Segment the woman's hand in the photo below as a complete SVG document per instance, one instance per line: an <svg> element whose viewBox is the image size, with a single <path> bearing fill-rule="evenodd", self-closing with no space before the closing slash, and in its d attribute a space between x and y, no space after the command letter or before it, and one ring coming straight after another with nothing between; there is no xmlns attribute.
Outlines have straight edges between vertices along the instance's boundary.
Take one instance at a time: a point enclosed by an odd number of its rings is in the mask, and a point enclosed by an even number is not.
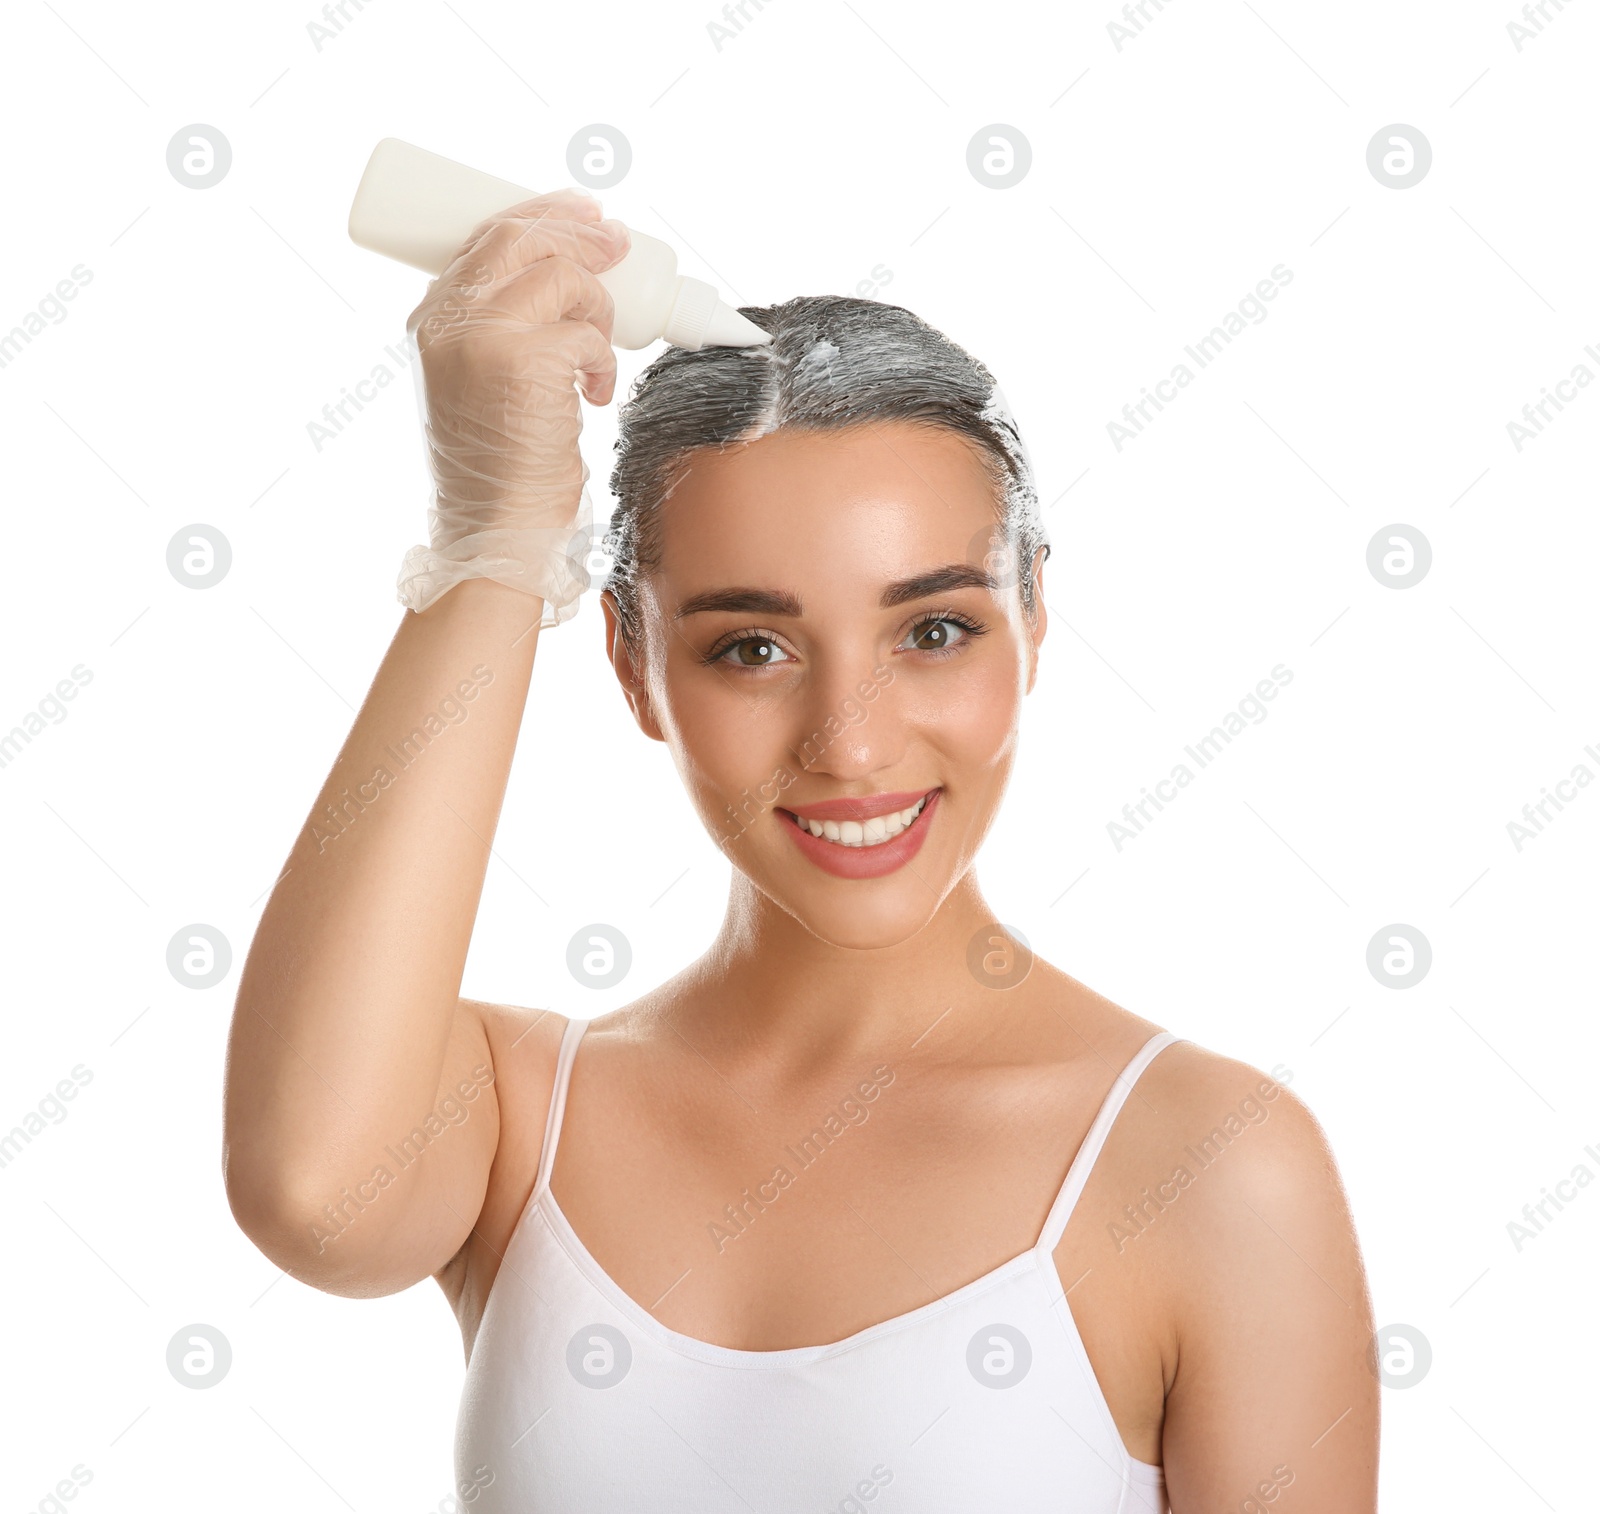
<svg viewBox="0 0 1600 1514"><path fill-rule="evenodd" d="M570 585L564 575L589 473L579 452L579 389L592 405L610 401L616 380L612 300L595 275L619 263L630 247L627 230L619 221L603 219L600 203L576 190L566 189L532 198L480 223L410 316L406 325L417 341L424 392L424 430L435 494L430 516L430 550L414 549L402 574L402 598L420 610L465 576L489 576L561 604Z"/></svg>

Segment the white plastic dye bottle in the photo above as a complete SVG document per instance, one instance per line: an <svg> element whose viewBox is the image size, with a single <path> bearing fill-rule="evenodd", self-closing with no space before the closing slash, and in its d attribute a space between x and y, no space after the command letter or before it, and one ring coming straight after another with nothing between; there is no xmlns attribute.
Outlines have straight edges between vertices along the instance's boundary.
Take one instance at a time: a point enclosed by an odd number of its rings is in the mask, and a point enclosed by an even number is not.
<svg viewBox="0 0 1600 1514"><path fill-rule="evenodd" d="M380 140L366 167L351 208L348 232L355 243L435 276L443 272L479 222L539 193L478 171L395 138ZM708 346L754 346L772 338L720 298L714 285L677 273L677 254L668 244L630 228L631 249L619 263L596 276L612 297L615 311L612 345L637 350L660 338L691 351Z"/></svg>

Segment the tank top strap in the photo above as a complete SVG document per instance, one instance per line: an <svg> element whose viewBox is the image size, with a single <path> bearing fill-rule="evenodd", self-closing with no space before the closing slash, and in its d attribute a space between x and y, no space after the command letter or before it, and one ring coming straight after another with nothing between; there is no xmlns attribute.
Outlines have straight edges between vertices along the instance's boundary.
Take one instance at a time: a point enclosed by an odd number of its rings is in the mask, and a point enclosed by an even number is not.
<svg viewBox="0 0 1600 1514"><path fill-rule="evenodd" d="M568 1020L559 1047L552 1092L537 1175L532 1195L535 1199L546 1190L550 1181L562 1124L571 1072L578 1046L588 1026L588 1020Z"/></svg>
<svg viewBox="0 0 1600 1514"><path fill-rule="evenodd" d="M1141 1074L1160 1051L1182 1038L1164 1030L1150 1038L1135 1054L1117 1077L1099 1109L1055 1199L1035 1248L1036 1252L1049 1253L1059 1244L1071 1214L1120 1110Z"/></svg>

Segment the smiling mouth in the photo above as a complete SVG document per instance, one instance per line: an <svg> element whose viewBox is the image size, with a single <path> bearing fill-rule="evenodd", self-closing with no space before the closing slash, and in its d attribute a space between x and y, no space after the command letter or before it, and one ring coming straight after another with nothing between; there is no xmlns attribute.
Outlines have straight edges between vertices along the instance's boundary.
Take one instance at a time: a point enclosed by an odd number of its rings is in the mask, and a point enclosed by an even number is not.
<svg viewBox="0 0 1600 1514"><path fill-rule="evenodd" d="M798 828L812 836L846 848L869 848L885 844L899 836L916 822L932 795L931 791L907 808L865 820L807 820L791 812L785 811Z"/></svg>

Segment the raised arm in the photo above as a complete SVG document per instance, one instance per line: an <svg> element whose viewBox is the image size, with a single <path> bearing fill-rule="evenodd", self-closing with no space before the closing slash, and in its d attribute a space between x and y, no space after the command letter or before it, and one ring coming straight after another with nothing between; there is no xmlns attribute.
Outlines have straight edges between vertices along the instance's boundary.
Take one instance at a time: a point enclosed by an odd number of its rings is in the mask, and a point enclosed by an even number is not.
<svg viewBox="0 0 1600 1514"><path fill-rule="evenodd" d="M626 254L626 232L589 197L566 191L532 200L480 225L413 315L427 397L427 443L436 485L426 608L408 610L266 906L242 974L231 1027L225 1090L224 1171L229 1202L242 1228L269 1258L310 1285L356 1297L394 1292L437 1272L460 1248L479 1215L497 1142L499 1119L490 1042L478 1010L458 993L528 689L544 599L506 583L472 575L439 592L473 553L528 562L527 583L577 519L585 476L578 448L578 387L593 405L609 402L615 383L611 299L595 277Z"/></svg>

